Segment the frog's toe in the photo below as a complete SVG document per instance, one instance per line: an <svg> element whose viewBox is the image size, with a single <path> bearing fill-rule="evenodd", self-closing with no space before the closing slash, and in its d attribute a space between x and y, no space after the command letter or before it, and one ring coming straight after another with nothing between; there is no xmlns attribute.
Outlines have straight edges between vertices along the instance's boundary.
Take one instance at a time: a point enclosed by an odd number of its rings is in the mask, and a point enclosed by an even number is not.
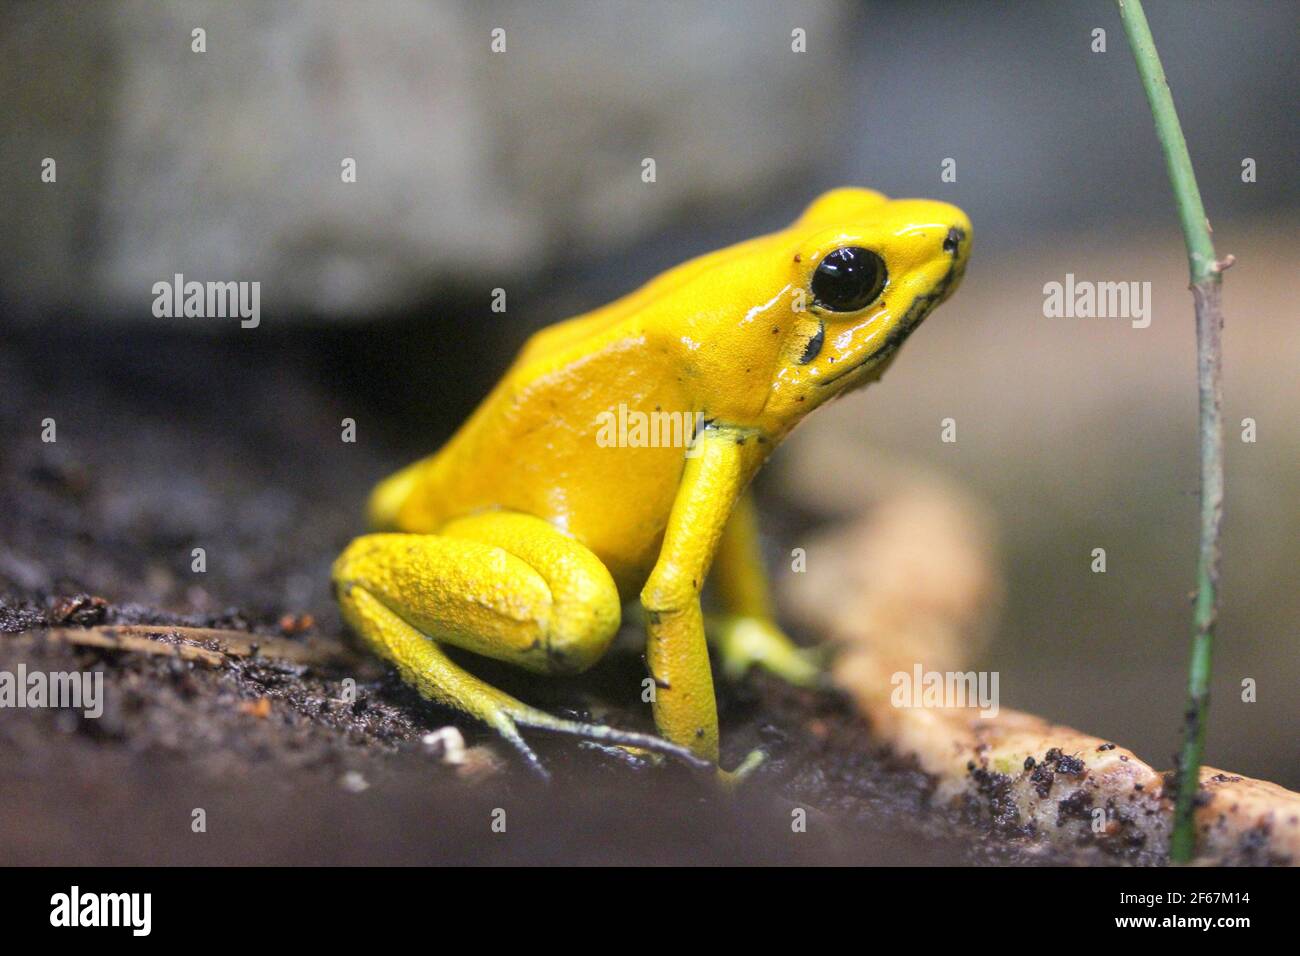
<svg viewBox="0 0 1300 956"><path fill-rule="evenodd" d="M731 680L740 680L752 667L759 667L795 686L814 687L820 684L826 652L819 648L799 648L772 622L763 618L747 616L729 616L714 622L715 640L718 646L725 675Z"/></svg>
<svg viewBox="0 0 1300 956"><path fill-rule="evenodd" d="M640 769L662 766L666 759L665 755L646 750L644 748L606 744L591 740L585 740L579 745L584 748L598 751L634 769Z"/></svg>
<svg viewBox="0 0 1300 956"><path fill-rule="evenodd" d="M517 752L531 773L544 782L550 782L551 776L537 755L522 738L513 720L506 713L502 712L488 716L487 721Z"/></svg>
<svg viewBox="0 0 1300 956"><path fill-rule="evenodd" d="M767 753L761 749L755 749L750 752L734 770L726 771L719 768L717 772L717 778L720 785L728 792L733 792L750 779L755 772L767 759Z"/></svg>

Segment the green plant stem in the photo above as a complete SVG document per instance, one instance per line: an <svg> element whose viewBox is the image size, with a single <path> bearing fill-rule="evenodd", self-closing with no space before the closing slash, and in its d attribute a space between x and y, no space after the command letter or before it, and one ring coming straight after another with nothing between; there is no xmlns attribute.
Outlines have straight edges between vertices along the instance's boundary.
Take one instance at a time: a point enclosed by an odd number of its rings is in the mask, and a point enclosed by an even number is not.
<svg viewBox="0 0 1300 956"><path fill-rule="evenodd" d="M1220 530L1224 487L1221 364L1221 273L1232 261L1218 262L1187 147L1160 60L1140 0L1117 0L1124 27L1153 116L1180 216L1187 249L1197 328L1199 405L1201 525L1188 686L1189 701L1185 717L1184 738L1178 765L1178 785L1170 852L1173 862L1190 862L1195 852L1194 812L1204 745L1214 633L1217 619L1220 551Z"/></svg>

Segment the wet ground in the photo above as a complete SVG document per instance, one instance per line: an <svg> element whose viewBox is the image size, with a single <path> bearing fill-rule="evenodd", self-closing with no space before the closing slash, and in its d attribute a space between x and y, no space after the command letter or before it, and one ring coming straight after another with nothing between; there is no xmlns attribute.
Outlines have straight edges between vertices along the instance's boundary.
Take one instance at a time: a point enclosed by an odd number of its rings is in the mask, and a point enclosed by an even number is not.
<svg viewBox="0 0 1300 956"><path fill-rule="evenodd" d="M343 636L328 590L328 564L361 526L360 506L371 483L411 455L431 450L473 399L452 369L376 396L365 389L365 368L382 368L424 347L423 334L387 331L340 346L329 336L213 340L185 336L9 337L0 353L0 671L99 669L105 674L106 710L97 720L70 711L6 710L0 714L0 858L12 863L822 862L843 863L1054 862L1020 843L985 837L979 811L966 818L929 806L930 782L872 745L869 729L836 694L797 691L760 677L719 691L726 764L761 746L771 757L739 795L730 801L683 767L635 767L621 757L537 732L529 736L556 779L548 788L533 779L491 733L421 699L364 655L308 665L283 663L264 655L212 667L176 659L48 642L45 628L150 623L216 628L329 648ZM581 678L540 682L476 661L477 672L553 712L588 714L623 727L650 729L639 691L643 668L634 633L626 632L601 666ZM455 722L469 744L472 772L448 764L421 737ZM342 419L356 419L358 442L340 441ZM431 436L417 447L400 439L411 431ZM207 570L194 572L194 548L202 548Z"/></svg>

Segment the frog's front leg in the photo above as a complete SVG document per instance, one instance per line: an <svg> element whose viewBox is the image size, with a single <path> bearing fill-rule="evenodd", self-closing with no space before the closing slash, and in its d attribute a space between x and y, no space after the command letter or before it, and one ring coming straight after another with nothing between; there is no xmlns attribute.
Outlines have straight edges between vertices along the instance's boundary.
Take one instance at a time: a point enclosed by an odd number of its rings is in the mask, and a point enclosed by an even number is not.
<svg viewBox="0 0 1300 956"><path fill-rule="evenodd" d="M345 620L378 654L395 664L403 678L425 697L487 722L519 750L531 766L544 775L540 763L519 734L518 726L566 732L608 742L669 752L699 764L688 750L652 736L556 718L499 691L453 662L438 645L449 644L541 673L571 673L587 669L604 653L619 627L621 610L618 592L608 571L593 553L540 519L522 514L498 512L459 519L440 529L438 534L372 534L354 540L333 565L334 586Z"/></svg>
<svg viewBox="0 0 1300 956"><path fill-rule="evenodd" d="M706 621L709 635L719 650L725 675L734 680L744 676L751 667L758 666L798 686L813 686L819 681L820 670L816 663L816 652L797 647L776 624L761 555L756 515L751 492L746 491L733 509L719 544L712 575L723 613Z"/></svg>
<svg viewBox="0 0 1300 956"><path fill-rule="evenodd" d="M648 635L647 660L656 685L653 707L657 728L666 739L688 747L703 758L716 762L720 756L717 711L699 594L733 508L766 452L754 434L736 428L709 426L696 436L693 456L687 459L657 561L641 593Z"/></svg>

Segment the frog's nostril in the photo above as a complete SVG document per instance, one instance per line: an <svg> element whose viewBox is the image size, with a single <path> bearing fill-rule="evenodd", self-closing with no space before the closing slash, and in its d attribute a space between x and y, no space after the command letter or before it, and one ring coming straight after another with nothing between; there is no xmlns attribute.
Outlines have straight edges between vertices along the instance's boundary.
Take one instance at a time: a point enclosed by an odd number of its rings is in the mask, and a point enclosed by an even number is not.
<svg viewBox="0 0 1300 956"><path fill-rule="evenodd" d="M955 255L959 248L960 244L966 237L965 231L959 227L954 226L949 229L943 243L943 250L950 255Z"/></svg>

